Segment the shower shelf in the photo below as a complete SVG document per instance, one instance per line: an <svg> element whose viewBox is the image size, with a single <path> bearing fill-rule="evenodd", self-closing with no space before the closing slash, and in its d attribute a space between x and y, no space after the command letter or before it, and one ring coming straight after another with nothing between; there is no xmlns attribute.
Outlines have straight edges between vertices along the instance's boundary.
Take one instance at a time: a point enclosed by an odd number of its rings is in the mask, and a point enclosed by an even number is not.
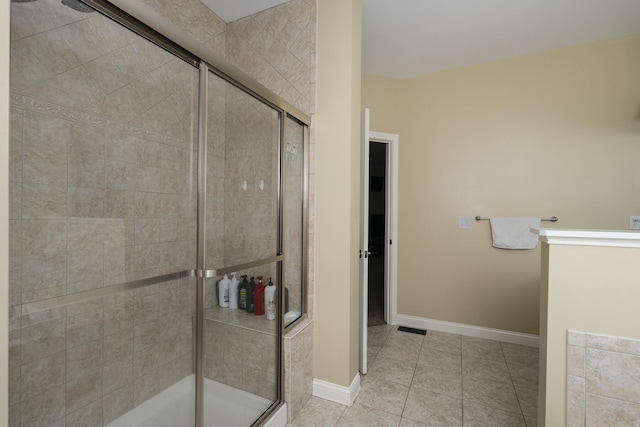
<svg viewBox="0 0 640 427"><path fill-rule="evenodd" d="M277 322L274 320L267 320L265 315L256 316L254 313L246 313L246 311L239 309L229 309L216 306L205 309L205 320L217 322L231 326L263 333L275 336L277 328Z"/></svg>

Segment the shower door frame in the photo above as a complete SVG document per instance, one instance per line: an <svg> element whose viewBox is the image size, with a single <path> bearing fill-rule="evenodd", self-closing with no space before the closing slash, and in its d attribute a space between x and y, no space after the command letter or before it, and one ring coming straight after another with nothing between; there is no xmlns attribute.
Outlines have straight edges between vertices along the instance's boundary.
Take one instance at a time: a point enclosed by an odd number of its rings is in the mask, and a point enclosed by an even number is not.
<svg viewBox="0 0 640 427"><path fill-rule="evenodd" d="M302 250L302 315L298 320L304 318L306 313L308 218L308 155L310 118L305 114L257 82L221 57L209 51L205 47L186 36L176 27L164 21L162 17L139 4L125 0L80 0L109 18L199 69L198 135L197 208L197 252L196 269L137 281L115 286L103 292L111 293L145 286L172 278L196 276L197 284L195 351L196 388L195 393L195 426L200 427L204 425L204 293L205 279L238 270L275 262L280 276L284 277L285 250L284 228L285 224L283 179L284 175L283 156L286 132L286 119L291 118L304 126L304 149L302 183L302 211L303 217ZM277 250L275 256L239 265L226 267L215 270L205 269L206 231L206 183L207 161L206 151L207 117L207 84L210 71L214 74L278 112L280 130L279 134L277 175L278 213ZM283 397L284 372L283 367L284 306L284 291L279 296L277 323L277 345L278 350L277 365L276 399L266 412L256 420L253 425L259 425L284 404ZM83 295L72 295L56 298L56 304L65 304L83 299ZM91 291L92 298L101 292Z"/></svg>

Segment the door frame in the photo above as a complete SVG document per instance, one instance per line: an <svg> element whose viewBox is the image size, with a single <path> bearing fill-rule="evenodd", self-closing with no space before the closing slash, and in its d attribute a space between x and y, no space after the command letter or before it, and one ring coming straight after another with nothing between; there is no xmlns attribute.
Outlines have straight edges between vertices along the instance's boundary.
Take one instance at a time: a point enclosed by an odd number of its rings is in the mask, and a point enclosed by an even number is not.
<svg viewBox="0 0 640 427"><path fill-rule="evenodd" d="M368 298L368 220L369 210L368 203L369 181L369 143L374 142L383 143L387 145L386 215L385 276L385 318L388 324L397 325L397 258L398 236L398 180L399 136L395 134L369 131L369 110L365 109L362 114L361 171L362 177L360 198L362 203L361 210L360 298L359 341L359 369L362 374L366 374L368 369L367 346Z"/></svg>

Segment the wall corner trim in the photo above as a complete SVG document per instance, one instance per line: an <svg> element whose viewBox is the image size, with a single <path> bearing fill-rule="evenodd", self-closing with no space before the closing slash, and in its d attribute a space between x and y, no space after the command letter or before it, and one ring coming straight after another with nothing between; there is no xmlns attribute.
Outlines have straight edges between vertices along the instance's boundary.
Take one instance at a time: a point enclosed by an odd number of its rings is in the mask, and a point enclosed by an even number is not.
<svg viewBox="0 0 640 427"><path fill-rule="evenodd" d="M398 325L429 330L451 333L467 336L494 340L533 347L539 347L539 336L535 335L502 330L457 323L417 317L408 315L398 314L397 319Z"/></svg>
<svg viewBox="0 0 640 427"><path fill-rule="evenodd" d="M352 405L360 390L360 373L357 373L349 387L346 387L331 383L315 378L313 380L313 396L318 397L345 405L350 406Z"/></svg>

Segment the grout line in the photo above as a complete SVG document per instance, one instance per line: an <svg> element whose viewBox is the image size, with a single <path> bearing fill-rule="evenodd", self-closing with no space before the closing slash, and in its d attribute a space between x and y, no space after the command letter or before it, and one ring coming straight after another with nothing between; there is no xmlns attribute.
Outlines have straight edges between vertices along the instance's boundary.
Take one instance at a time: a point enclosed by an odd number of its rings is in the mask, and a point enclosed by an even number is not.
<svg viewBox="0 0 640 427"><path fill-rule="evenodd" d="M515 384L513 380L513 376L511 372L511 370L505 356L502 342L500 342L500 346L501 352L505 361L509 375L510 380L518 405L520 409L520 413L526 425L526 421L521 402L520 403L520 398L517 391L515 387Z"/></svg>

